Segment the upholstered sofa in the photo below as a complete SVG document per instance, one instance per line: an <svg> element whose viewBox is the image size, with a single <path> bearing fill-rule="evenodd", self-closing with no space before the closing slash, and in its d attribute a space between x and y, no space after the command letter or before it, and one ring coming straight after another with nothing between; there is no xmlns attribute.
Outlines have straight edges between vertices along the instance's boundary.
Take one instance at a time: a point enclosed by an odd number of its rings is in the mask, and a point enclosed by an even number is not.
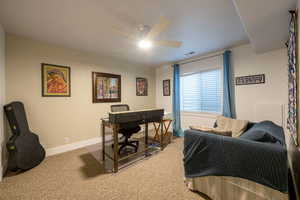
<svg viewBox="0 0 300 200"><path fill-rule="evenodd" d="M184 156L185 180L186 184L190 190L199 192L205 194L214 200L288 200L287 187L287 176L288 172L287 159L287 154L283 129L270 121L265 121L256 124L248 123L246 129L241 133L239 137L231 137L208 132L193 130L186 130L184 136Z"/></svg>

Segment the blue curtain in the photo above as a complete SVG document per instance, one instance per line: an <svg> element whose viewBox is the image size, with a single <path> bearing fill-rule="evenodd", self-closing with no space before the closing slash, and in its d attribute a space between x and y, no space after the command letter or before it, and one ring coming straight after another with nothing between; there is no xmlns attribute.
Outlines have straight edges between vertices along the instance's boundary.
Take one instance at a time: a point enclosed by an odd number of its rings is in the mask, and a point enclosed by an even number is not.
<svg viewBox="0 0 300 200"><path fill-rule="evenodd" d="M223 82L223 115L226 117L235 118L234 99L234 97L232 85L232 80L231 63L230 59L231 55L231 51L228 50L224 52L223 57L223 69L224 73Z"/></svg>
<svg viewBox="0 0 300 200"><path fill-rule="evenodd" d="M183 136L183 132L181 128L180 111L180 68L178 64L174 64L173 67L173 121L174 119L173 126L173 135L176 136Z"/></svg>

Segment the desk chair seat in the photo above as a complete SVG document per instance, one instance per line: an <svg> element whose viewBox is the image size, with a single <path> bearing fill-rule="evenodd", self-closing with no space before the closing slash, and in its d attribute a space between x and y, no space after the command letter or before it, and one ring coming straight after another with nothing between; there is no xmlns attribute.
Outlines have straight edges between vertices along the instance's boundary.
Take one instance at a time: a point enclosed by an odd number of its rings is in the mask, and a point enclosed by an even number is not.
<svg viewBox="0 0 300 200"><path fill-rule="evenodd" d="M119 154L121 154L122 150L129 146L134 148L134 151L137 152L139 145L139 141L135 140L129 140L132 135L139 132L141 129L141 128L137 122L130 122L132 123L120 124L120 128L119 133L121 133L125 138L123 142L119 142L120 147L118 151ZM111 112L116 112L129 111L129 106L125 104L120 104L116 105L112 105L111 108Z"/></svg>

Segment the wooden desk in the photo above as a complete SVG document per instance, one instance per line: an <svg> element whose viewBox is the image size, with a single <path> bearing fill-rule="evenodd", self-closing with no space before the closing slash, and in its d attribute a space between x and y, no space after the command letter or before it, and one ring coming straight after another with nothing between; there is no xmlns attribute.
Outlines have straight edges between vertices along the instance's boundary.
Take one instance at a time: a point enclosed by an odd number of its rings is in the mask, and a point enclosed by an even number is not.
<svg viewBox="0 0 300 200"><path fill-rule="evenodd" d="M145 138L144 143L145 141L145 147L143 151L139 151L137 152L121 158L120 157L118 153L119 145L119 140L118 136L119 132L119 125L117 124L111 124L108 119L109 118L102 118L101 120L102 140L102 160L105 161L106 156L113 161L113 171L114 173L118 172L119 168L119 162L133 156L144 153L145 156L148 156L148 149L149 151L148 142L148 123L139 123L141 124L145 124L145 128L144 135L145 133ZM109 155L105 150L106 134L106 127L112 128L113 130L113 156ZM157 123L161 124L161 133L163 136L163 121L159 121L155 123ZM159 149L163 150L164 146L162 144Z"/></svg>

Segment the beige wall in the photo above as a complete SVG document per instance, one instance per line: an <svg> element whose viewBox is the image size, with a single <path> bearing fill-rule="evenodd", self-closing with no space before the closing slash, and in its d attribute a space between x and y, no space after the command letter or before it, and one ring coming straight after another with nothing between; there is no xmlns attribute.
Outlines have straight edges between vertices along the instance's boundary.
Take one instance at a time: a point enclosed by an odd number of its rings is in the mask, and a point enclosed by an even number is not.
<svg viewBox="0 0 300 200"><path fill-rule="evenodd" d="M234 73L234 76L244 76L256 74L266 74L266 84L239 86L235 87L235 98L237 118L252 120L250 121L271 120L281 124L282 122L282 107L287 104L287 95L288 91L287 86L287 54L286 49L281 49L261 54L255 54L250 45L241 45L243 46L236 47L232 49L232 65ZM199 125L212 126L217 116L211 114L195 113L182 113L182 127L187 128L191 125ZM156 105L158 106L162 105L166 108L172 108L172 103L169 99L165 99L167 102L162 103L160 98L158 98L161 92L158 89L161 85L162 80L170 77L171 70L171 66L163 66L156 69L156 74L159 74L156 81L157 85L157 92Z"/></svg>
<svg viewBox="0 0 300 200"><path fill-rule="evenodd" d="M287 63L288 61L286 48L276 50L261 54L255 54L249 44L232 49L232 65L234 73L234 76L243 76L255 74L265 74L266 78L266 84L253 85L237 86L235 88L237 117L241 119L248 119L254 121L259 121L265 119L276 120L277 117L274 109L281 109L280 105L286 105L288 100L288 67Z"/></svg>
<svg viewBox="0 0 300 200"><path fill-rule="evenodd" d="M7 38L6 77L7 102L18 100L24 102L31 130L40 136L41 142L46 148L56 147L68 143L72 143L100 136L100 118L106 116L111 104L107 103L92 103L92 71L120 74L122 78L122 103L126 103L130 105L132 109L150 108L155 106L155 70L138 66L115 60L111 58L104 58L97 56L75 51L9 35ZM46 63L69 66L71 67L71 97L41 97L41 63ZM135 81L136 77L144 77L148 79L149 84L148 97L140 97L136 96ZM67 143L65 138L70 139Z"/></svg>
<svg viewBox="0 0 300 200"><path fill-rule="evenodd" d="M6 156L4 154L5 150L4 131L4 118L3 120L4 115L3 110L3 106L5 103L5 34L3 29L1 25L0 26L0 181L2 180L3 166L4 168L3 164Z"/></svg>
<svg viewBox="0 0 300 200"><path fill-rule="evenodd" d="M156 106L160 108L164 108L166 112L172 112L172 104L173 84L173 74L172 67L168 65L166 65L156 69ZM170 79L171 89L170 87L171 95L169 96L163 96L163 80L167 80L165 79Z"/></svg>

